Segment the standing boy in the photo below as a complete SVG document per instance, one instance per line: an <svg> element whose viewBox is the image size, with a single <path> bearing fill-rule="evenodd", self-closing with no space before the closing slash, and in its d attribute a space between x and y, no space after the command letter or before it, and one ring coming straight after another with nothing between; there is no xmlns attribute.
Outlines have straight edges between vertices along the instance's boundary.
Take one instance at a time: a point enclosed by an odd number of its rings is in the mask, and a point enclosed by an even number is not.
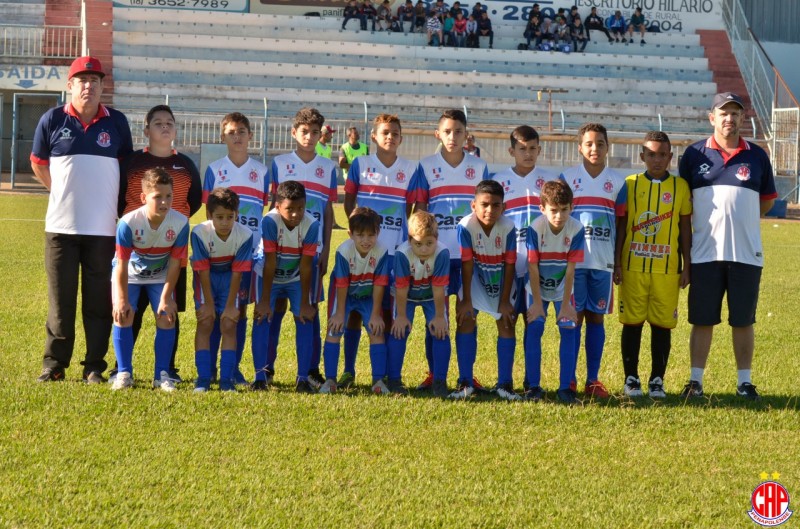
<svg viewBox="0 0 800 529"><path fill-rule="evenodd" d="M296 331L297 365L296 392L314 393L308 379L312 354L316 299L312 299L312 284L314 273L314 261L319 243L319 223L312 216L306 215L307 197L304 186L298 182L286 181L277 186L274 195L275 207L262 220L263 251L263 274L257 278L259 296L254 312L253 353L256 378L251 387L255 390L264 390L268 388L267 355L266 338L269 334L269 327L280 323L273 318L276 301L280 299L288 299L295 319Z"/></svg>
<svg viewBox="0 0 800 529"><path fill-rule="evenodd" d="M408 222L409 240L398 247L395 254L394 319L388 345L388 382L390 391L399 394L407 394L407 390L402 382L401 376L407 341L414 317L415 307L422 307L426 323L426 332L430 331L432 356L430 362L433 395L444 398L448 396L447 379L451 350L448 332L449 327L446 305L446 291L449 280L448 274L451 264L449 252L445 245L438 241L438 228L435 216L420 210L411 215Z"/></svg>
<svg viewBox="0 0 800 529"><path fill-rule="evenodd" d="M456 294L461 286L461 270L460 247L457 231L458 224L471 210L471 203L474 197L474 187L479 181L489 179L486 162L476 156L466 155L463 148L467 132L467 120L463 111L456 109L450 109L443 111L434 134L442 145L441 150L435 154L421 160L419 168L419 188L416 209L432 213L437 221L439 242L447 248L450 258L449 283L446 295ZM429 366L429 374L420 386L421 390L430 388L433 381L432 359L429 343L430 338L426 334L426 354ZM468 337L457 339L456 343L464 344L469 343L477 349L477 334L473 331ZM475 389L482 389L481 385L477 384Z"/></svg>
<svg viewBox="0 0 800 529"><path fill-rule="evenodd" d="M192 259L197 327L195 341L195 359L198 375L194 391L204 392L209 389L212 376L210 337L215 325L220 329L222 341L219 384L222 391L235 391L234 373L236 366L236 355L237 343L236 330L239 317L239 304L246 303L249 292L241 288L242 274L251 272L253 238L249 229L237 222L239 199L237 194L229 188L216 188L207 196L206 211L208 220L196 226L191 233Z"/></svg>
<svg viewBox="0 0 800 529"><path fill-rule="evenodd" d="M320 389L320 393L334 393L337 388L336 381L339 353L339 343L348 317L355 313L359 316L358 320L365 322L370 341L370 356L372 367L372 391L377 394L388 394L389 390L383 380L386 375L387 352L384 334L385 325L381 309L385 291L389 283L389 257L385 247L379 243L381 217L373 209L358 206L349 216L348 239L337 249L334 269L330 283L328 331L324 348L326 381Z"/></svg>
<svg viewBox="0 0 800 529"><path fill-rule="evenodd" d="M623 326L621 338L622 357L625 376L624 395L631 397L642 396L638 365L642 328L645 320L650 323L652 367L648 386L650 398L665 398L663 384L671 346L671 329L676 327L679 290L689 285L691 234L691 196L687 182L669 173L668 168L672 158L671 145L668 135L659 131L650 131L645 136L640 157L645 164L646 172L626 177L627 195L627 212L623 219L625 231L618 234L614 274L614 282L619 285L619 318Z"/></svg>
<svg viewBox="0 0 800 529"><path fill-rule="evenodd" d="M584 258L584 228L579 221L569 215L572 209L572 192L567 184L559 180L545 182L540 197L542 215L529 227L527 234L530 304L527 314L527 320L530 326L526 335L525 352L528 371L528 389L523 397L527 400L540 401L545 395L540 385L541 345L548 305L553 301L561 337L559 350L560 366L559 386L557 397L560 401L570 404L577 403L576 392L571 386L577 359L575 348L577 315L571 300L576 266Z"/></svg>
<svg viewBox="0 0 800 529"><path fill-rule="evenodd" d="M177 388L168 373L170 359L175 337L175 324L177 309L173 294L179 273L181 260L186 258L189 232L188 219L171 208L172 198L172 178L163 168L150 169L143 175L141 201L145 205L120 219L117 230L116 243L116 256L112 283L113 313L114 324L112 334L118 370L112 389L119 390L133 386L132 366L133 344L132 323L139 296L143 289L148 297L156 317L154 388L159 388L170 393Z"/></svg>
<svg viewBox="0 0 800 529"><path fill-rule="evenodd" d="M598 378L605 340L604 315L613 311L613 275L616 235L623 225L622 218L625 214L627 191L624 177L606 166L606 158L609 150L607 132L603 125L596 123L586 123L578 131L579 151L583 158L582 163L563 172L560 178L571 186L574 198L573 216L585 226L586 251L583 262L576 266L574 293L577 313L576 359L579 355L583 320L586 320L586 352L587 374L585 392L588 397L607 398L610 394Z"/></svg>
<svg viewBox="0 0 800 529"><path fill-rule="evenodd" d="M203 189L203 198L206 203L209 193L216 187L228 187L233 189L240 197L238 222L250 229L253 237L253 250L257 250L260 239L261 220L268 194L268 175L266 166L249 156L248 148L253 136L249 119L241 113L236 112L225 115L221 122L221 138L228 150L227 156L211 163L206 170ZM239 306L240 316L237 323L236 366L234 377L237 384L248 384L239 368L246 338L247 318L247 305L256 297L252 293ZM219 341L220 332L217 324L211 337L212 365L212 372L216 371L216 357ZM243 272L241 280L241 289L250 292L253 283L250 272Z"/></svg>
<svg viewBox="0 0 800 529"><path fill-rule="evenodd" d="M378 233L378 243L388 251L390 272L393 264L396 247L407 240L407 218L415 201L418 176L418 163L399 157L397 151L402 142L402 130L400 121L396 115L380 114L374 119L371 137L376 146L376 153L356 158L350 168L345 185L344 209L347 215L351 215L356 205L370 208L380 215L380 229ZM355 364L361 333L361 319L355 310L350 315L344 333L345 366L339 385L346 387L353 383L355 376ZM391 310L388 290L381 304L387 330L391 325Z"/></svg>
<svg viewBox="0 0 800 529"><path fill-rule="evenodd" d="M502 186L496 181L489 180L478 183L471 206L473 213L462 219L458 226L462 265L462 285L457 304L457 323L456 346L459 375L458 387L449 397L456 399L466 399L474 393L473 370L477 349L472 347L471 337L477 332L476 318L478 311L484 311L496 320L498 332L497 346L498 366L498 381L495 392L502 398L513 401L519 398L513 391L512 374L515 342L514 335L514 308L510 301L511 291L514 286L516 254L516 232L513 221L504 216L504 194Z"/></svg>

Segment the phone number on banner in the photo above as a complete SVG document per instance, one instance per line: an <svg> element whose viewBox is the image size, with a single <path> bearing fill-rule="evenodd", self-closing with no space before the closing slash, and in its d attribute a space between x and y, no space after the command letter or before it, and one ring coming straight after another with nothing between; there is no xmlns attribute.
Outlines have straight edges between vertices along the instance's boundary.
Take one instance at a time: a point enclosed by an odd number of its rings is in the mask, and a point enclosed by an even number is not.
<svg viewBox="0 0 800 529"><path fill-rule="evenodd" d="M238 12L249 12L248 0L114 0L114 5L120 7L137 7L171 9L187 9Z"/></svg>

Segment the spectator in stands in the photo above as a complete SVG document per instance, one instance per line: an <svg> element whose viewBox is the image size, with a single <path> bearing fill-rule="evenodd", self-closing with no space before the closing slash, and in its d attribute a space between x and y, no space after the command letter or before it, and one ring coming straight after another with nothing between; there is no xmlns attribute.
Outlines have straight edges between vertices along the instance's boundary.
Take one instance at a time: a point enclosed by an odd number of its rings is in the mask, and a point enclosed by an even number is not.
<svg viewBox="0 0 800 529"><path fill-rule="evenodd" d="M354 159L360 156L369 154L369 147L366 143L359 142L360 137L358 129L355 127L350 127L348 130L348 142L342 145L340 150L339 163L340 168L342 168L345 174L348 170Z"/></svg>
<svg viewBox="0 0 800 529"><path fill-rule="evenodd" d="M614 42L614 41L605 25L604 20L596 13L596 7L592 7L590 14L585 21L585 25L587 32L587 37L591 40L591 30L602 31L608 39L609 44Z"/></svg>
<svg viewBox="0 0 800 529"><path fill-rule="evenodd" d="M538 17L541 21L541 15L540 6L538 3L534 3L528 15L528 21L529 21L535 17Z"/></svg>
<svg viewBox="0 0 800 529"><path fill-rule="evenodd" d="M444 45L449 46L454 46L454 36L453 31L455 19L451 15L449 11L444 14L443 27Z"/></svg>
<svg viewBox="0 0 800 529"><path fill-rule="evenodd" d="M633 34L637 29L640 33L641 37L640 45L644 45L646 43L644 39L646 30L645 23L645 18L640 7L636 7L634 13L631 17L627 27L629 38L629 42L633 44Z"/></svg>
<svg viewBox="0 0 800 529"><path fill-rule="evenodd" d="M489 37L489 49L493 48L493 44L494 32L493 32L491 20L489 19L488 12L482 10L481 17L478 21L478 31L479 37Z"/></svg>
<svg viewBox="0 0 800 529"><path fill-rule="evenodd" d="M476 4L474 5L471 13L474 17L476 21L479 21L482 15L482 14L485 10L481 4L480 2L476 2Z"/></svg>
<svg viewBox="0 0 800 529"><path fill-rule="evenodd" d="M430 47L434 45L434 41L433 37L436 37L436 45L442 48L443 42L443 27L439 15L432 10L426 22L427 36L427 43Z"/></svg>
<svg viewBox="0 0 800 529"><path fill-rule="evenodd" d="M459 1L455 1L452 6L450 10L450 13L454 20L456 19L457 15L459 12L464 13L464 8L463 10Z"/></svg>
<svg viewBox="0 0 800 529"><path fill-rule="evenodd" d="M404 34L408 34L405 28L405 22L410 20L411 24L410 28L413 33L416 22L416 18L415 11L412 0L406 0L405 4L401 5L398 9L397 13L397 17L401 26L403 29Z"/></svg>
<svg viewBox="0 0 800 529"><path fill-rule="evenodd" d="M336 131L329 125L324 125L321 129L321 135L315 149L317 155L330 159L332 159L332 147L330 143L332 139L332 134Z"/></svg>
<svg viewBox="0 0 800 529"><path fill-rule="evenodd" d="M384 0L377 10L377 23L378 31L383 31L384 29L388 31L391 27L393 18L390 5L390 0Z"/></svg>
<svg viewBox="0 0 800 529"><path fill-rule="evenodd" d="M621 42L626 42L625 37L625 32L627 27L626 22L620 10L616 10L613 16L609 18L608 22L608 26L611 32L614 36L616 42L620 42L620 37L622 38Z"/></svg>
<svg viewBox="0 0 800 529"><path fill-rule="evenodd" d="M425 4L422 0L418 0L415 6L414 11L415 16L414 20L414 31L424 32L425 30L427 15L427 9Z"/></svg>
<svg viewBox="0 0 800 529"><path fill-rule="evenodd" d="M466 136L465 144L462 150L467 154L473 155L480 158L480 148L475 145L475 138L471 133Z"/></svg>
<svg viewBox="0 0 800 529"><path fill-rule="evenodd" d="M467 21L464 17L464 14L460 9L455 16L453 31L454 43L455 47L463 48L466 44L467 28Z"/></svg>
<svg viewBox="0 0 800 529"><path fill-rule="evenodd" d="M554 33L557 44L560 46L564 44L572 44L571 34L570 29L563 14L556 15L556 17Z"/></svg>
<svg viewBox="0 0 800 529"><path fill-rule="evenodd" d="M366 31L367 27L367 20L372 20L371 31L375 32L376 27L377 15L377 10L371 0L363 0L362 9L363 16L362 21L362 25L361 29Z"/></svg>
<svg viewBox="0 0 800 529"><path fill-rule="evenodd" d="M355 0L350 0L347 5L344 9L344 18L341 29L345 30L347 22L352 19L358 19L360 22L360 26L363 30L366 26L366 22L360 9Z"/></svg>
<svg viewBox="0 0 800 529"><path fill-rule="evenodd" d="M567 21L568 25L572 25L575 19L579 19L581 18L578 11L578 7L575 5L573 5L570 11L567 15Z"/></svg>
<svg viewBox="0 0 800 529"><path fill-rule="evenodd" d="M584 51L588 41L588 37L586 29L582 23L580 17L575 17L570 27L570 35L572 40L573 50L576 51L582 52Z"/></svg>
<svg viewBox="0 0 800 529"><path fill-rule="evenodd" d="M526 39L527 43L527 48L531 50L531 42L533 39L537 47L541 40L540 38L541 34L540 29L540 21L538 16L532 16L528 21L523 35Z"/></svg>
<svg viewBox="0 0 800 529"><path fill-rule="evenodd" d="M430 8L430 14L436 14L440 19L440 21L443 21L445 14L449 12L450 8L448 4L445 4L443 0L437 0L435 4Z"/></svg>
<svg viewBox="0 0 800 529"><path fill-rule="evenodd" d="M50 192L45 222L45 264L48 286L48 311L42 372L37 381L63 381L74 351L76 314L79 291L81 295L86 354L83 363L82 379L90 385L106 382L102 374L108 365L105 360L112 326L111 276L115 245L117 209L120 191L120 160L133 152L131 132L125 114L100 104L105 73L96 57L84 56L74 60L68 71L66 87L71 96L69 103L48 110L41 118L35 131L30 159L35 178Z"/></svg>
<svg viewBox="0 0 800 529"><path fill-rule="evenodd" d="M466 43L467 48L479 48L478 28L478 24L473 14L469 15L466 27L467 32Z"/></svg>
<svg viewBox="0 0 800 529"><path fill-rule="evenodd" d="M555 30L551 18L545 17L540 27L539 32L539 36L536 42L536 48L541 49L542 43L549 43L551 46L554 45L555 35Z"/></svg>

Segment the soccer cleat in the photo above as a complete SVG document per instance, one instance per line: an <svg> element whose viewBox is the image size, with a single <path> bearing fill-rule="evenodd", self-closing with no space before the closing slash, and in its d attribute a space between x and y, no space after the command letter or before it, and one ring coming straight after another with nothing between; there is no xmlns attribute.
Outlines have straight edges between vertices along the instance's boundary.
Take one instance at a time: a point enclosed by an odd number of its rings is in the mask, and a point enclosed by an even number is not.
<svg viewBox="0 0 800 529"><path fill-rule="evenodd" d="M355 377L353 373L349 372L343 372L337 384L337 386L343 389L348 389L355 384Z"/></svg>
<svg viewBox="0 0 800 529"><path fill-rule="evenodd" d="M755 401L762 399L756 389L756 386L749 382L745 382L737 387L737 395L744 398Z"/></svg>
<svg viewBox="0 0 800 529"><path fill-rule="evenodd" d="M317 369L309 371L307 380L310 386L315 390L319 390L324 383L325 383L325 379Z"/></svg>
<svg viewBox="0 0 800 529"><path fill-rule="evenodd" d="M685 399L688 398L695 398L704 396L702 384L699 382L694 380L690 380L685 386L680 396Z"/></svg>
<svg viewBox="0 0 800 529"><path fill-rule="evenodd" d="M512 383L506 383L504 384L499 384L494 388L494 392L502 399L509 401L518 401L522 399L522 397L514 391Z"/></svg>
<svg viewBox="0 0 800 529"><path fill-rule="evenodd" d="M296 384L295 391L298 393L308 394L312 394L316 393L315 391L309 383L308 380L298 380Z"/></svg>
<svg viewBox="0 0 800 529"><path fill-rule="evenodd" d="M434 379L433 378L433 374L432 372L428 372L426 378L418 385L416 389L419 390L427 390L432 388Z"/></svg>
<svg viewBox="0 0 800 529"><path fill-rule="evenodd" d="M209 391L211 382L211 378L197 378L195 382L195 386L194 391L200 393Z"/></svg>
<svg viewBox="0 0 800 529"><path fill-rule="evenodd" d="M219 387L220 391L231 392L236 391L236 384L233 378L227 379L219 379Z"/></svg>
<svg viewBox="0 0 800 529"><path fill-rule="evenodd" d="M96 384L103 384L107 383L107 379L103 377L101 373L97 371L91 371L83 373L83 381L87 384L91 385Z"/></svg>
<svg viewBox="0 0 800 529"><path fill-rule="evenodd" d="M168 372L163 369L160 373L160 378L153 381L153 389L160 389L166 392L173 392L177 389L174 381L170 377ZM118 376L119 379L119 373Z"/></svg>
<svg viewBox="0 0 800 529"><path fill-rule="evenodd" d="M378 379L380 380L376 381L372 387L372 392L377 395L389 395L390 391L386 384L384 383L383 379Z"/></svg>
<svg viewBox="0 0 800 529"><path fill-rule="evenodd" d="M63 368L59 367L52 368L48 367L43 369L39 377L37 378L37 382L62 381L65 377L65 373Z"/></svg>
<svg viewBox="0 0 800 529"><path fill-rule="evenodd" d="M663 381L660 377L656 377L650 381L648 385L648 394L650 398L657 399L661 399L666 398L666 394L663 387Z"/></svg>
<svg viewBox="0 0 800 529"><path fill-rule="evenodd" d="M638 397L642 397L643 393L641 387L640 379L631 375L627 377L623 390L624 395L631 398Z"/></svg>
<svg viewBox="0 0 800 529"><path fill-rule="evenodd" d="M249 385L248 381L238 367L233 371L233 379L236 385L245 386Z"/></svg>
<svg viewBox="0 0 800 529"><path fill-rule="evenodd" d="M544 390L540 387L531 387L525 391L525 392L522 396L523 400L537 402L544 400L545 394Z"/></svg>
<svg viewBox="0 0 800 529"><path fill-rule="evenodd" d="M576 404L580 402L577 398L575 391L570 389L559 389L556 394L559 401L566 404Z"/></svg>
<svg viewBox="0 0 800 529"><path fill-rule="evenodd" d="M577 381L573 379L570 383L569 388L569 389L575 393L577 393Z"/></svg>
<svg viewBox="0 0 800 529"><path fill-rule="evenodd" d="M491 391L490 389L485 387L484 385L480 383L476 377L473 377L472 382L472 387L474 388L475 392L484 393L490 393Z"/></svg>
<svg viewBox="0 0 800 529"><path fill-rule="evenodd" d="M337 384L335 379L329 378L325 382L319 389L319 393L325 394L329 394L336 393L337 389Z"/></svg>
<svg viewBox="0 0 800 529"><path fill-rule="evenodd" d="M586 383L585 386L584 392L587 397L600 398L608 398L610 395L603 383L598 380Z"/></svg>
<svg viewBox="0 0 800 529"><path fill-rule="evenodd" d="M464 400L469 398L476 392L476 388L471 385L462 382L458 385L457 389L449 394L448 398L455 400Z"/></svg>
<svg viewBox="0 0 800 529"><path fill-rule="evenodd" d="M273 383L274 379L275 373L274 369L268 368L265 369L266 375L266 381L267 385L271 385Z"/></svg>
<svg viewBox="0 0 800 529"><path fill-rule="evenodd" d="M450 393L445 380L434 380L432 383L431 388L434 397L447 398Z"/></svg>
<svg viewBox="0 0 800 529"><path fill-rule="evenodd" d="M115 391L119 390L133 387L134 382L131 373L127 372L118 372L112 385L111 384L111 389Z"/></svg>
<svg viewBox="0 0 800 529"><path fill-rule="evenodd" d="M167 371L168 377L171 380L176 384L182 383L183 381L179 374L178 375L178 370L174 368L172 368Z"/></svg>
<svg viewBox="0 0 800 529"><path fill-rule="evenodd" d="M269 389L269 384L267 381L263 380L256 380L250 385L250 389L253 391L265 391Z"/></svg>
<svg viewBox="0 0 800 529"><path fill-rule="evenodd" d="M401 379L395 379L397 380L388 379L387 385L390 391L394 394L398 395L405 396L409 394L407 387L403 383Z"/></svg>

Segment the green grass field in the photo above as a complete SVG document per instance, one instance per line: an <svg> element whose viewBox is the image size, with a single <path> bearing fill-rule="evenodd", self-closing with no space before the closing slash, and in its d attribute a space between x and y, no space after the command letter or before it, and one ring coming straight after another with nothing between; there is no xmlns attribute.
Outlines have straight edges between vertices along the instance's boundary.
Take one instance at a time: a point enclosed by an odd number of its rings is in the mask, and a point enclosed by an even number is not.
<svg viewBox="0 0 800 529"><path fill-rule="evenodd" d="M3 280L0 297L0 527L590 527L594 528L653 527L749 527L750 496L762 472L778 472L790 495L800 493L800 442L798 345L800 222L762 221L767 262L763 277L757 324L754 382L765 397L760 403L745 403L734 396L736 376L727 326L718 327L706 376L706 400L686 403L677 396L688 377L688 325L683 320L675 332L666 388L671 396L665 401L612 399L569 408L552 402L558 370L556 325L547 327L542 382L551 393L550 403L509 403L486 398L456 403L421 397L381 398L369 394L367 344L361 342L358 388L346 394L301 396L293 392L295 364L292 325L282 335L275 388L267 393L194 394L188 381L173 395L151 390L147 379L138 378L135 390L114 393L107 387L88 387L80 382L83 341L80 332L67 382L43 385L33 382L40 370L47 302L43 257L43 221L46 196L0 195L0 270ZM607 320L607 346L600 377L617 394L621 393L620 326L614 315ZM487 385L495 382L494 324L481 316L476 376ZM415 324L403 376L409 385L418 383L425 372L421 323ZM183 315L179 362L183 376L194 378L193 341L194 314ZM140 378L152 373L152 323L148 318L133 360ZM649 373L649 331L644 331L641 374ZM523 376L520 324L515 379L519 390ZM242 368L250 378L253 371L248 344ZM449 383L455 383L457 368L453 354ZM333 237L337 245L347 234L338 230ZM784 526L798 527L797 515Z"/></svg>

